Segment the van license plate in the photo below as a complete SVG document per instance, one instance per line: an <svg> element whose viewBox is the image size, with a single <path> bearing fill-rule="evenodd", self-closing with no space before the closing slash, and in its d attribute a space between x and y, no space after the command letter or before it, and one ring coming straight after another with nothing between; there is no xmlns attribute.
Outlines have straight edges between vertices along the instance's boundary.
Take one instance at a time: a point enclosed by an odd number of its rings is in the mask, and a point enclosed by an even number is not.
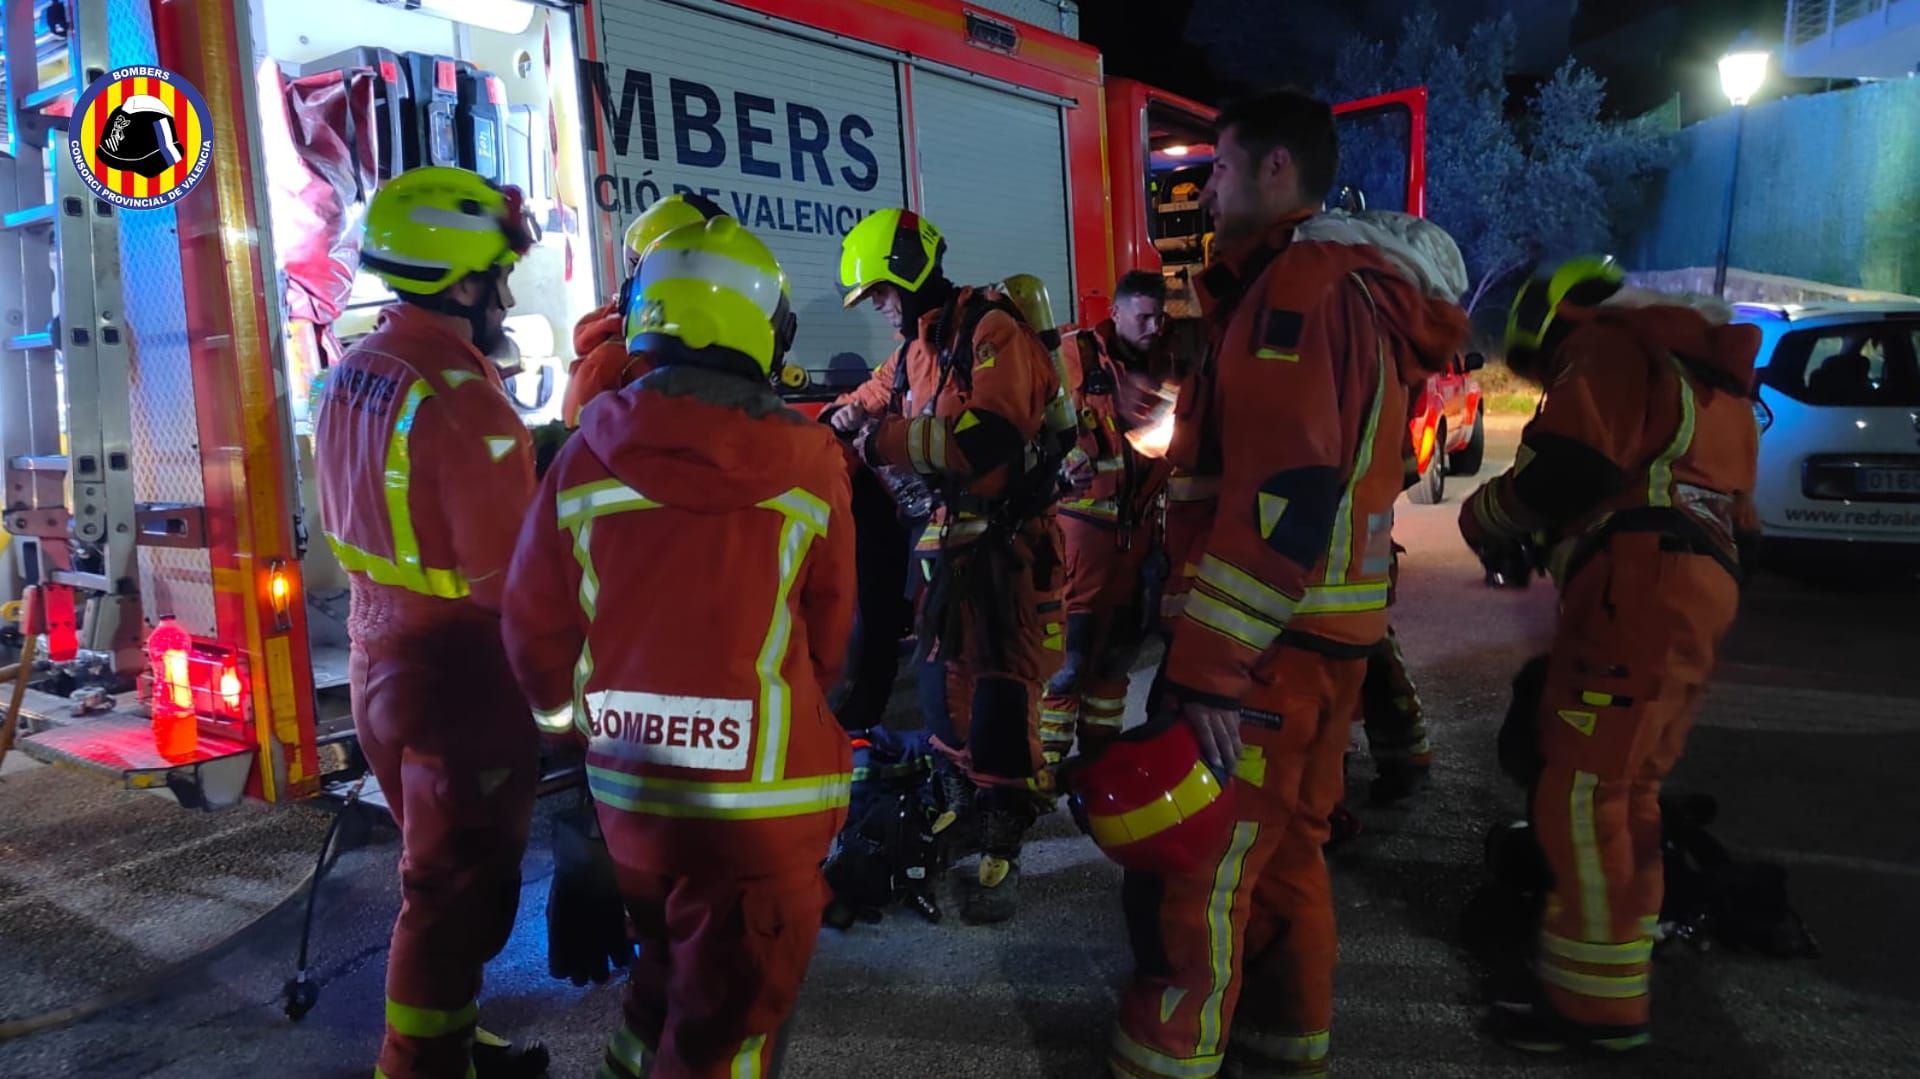
<svg viewBox="0 0 1920 1079"><path fill-rule="evenodd" d="M1920 496L1920 468L1867 468L1856 471L1856 492L1861 495L1874 496Z"/></svg>

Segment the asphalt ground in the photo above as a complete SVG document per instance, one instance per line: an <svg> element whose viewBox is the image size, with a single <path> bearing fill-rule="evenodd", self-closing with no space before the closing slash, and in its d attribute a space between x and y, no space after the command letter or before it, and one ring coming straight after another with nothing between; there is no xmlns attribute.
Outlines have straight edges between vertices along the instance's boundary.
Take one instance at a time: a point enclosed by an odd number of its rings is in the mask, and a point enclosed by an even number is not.
<svg viewBox="0 0 1920 1079"><path fill-rule="evenodd" d="M1915 593L1882 580L1849 592L1815 588L1772 574L1756 580L1672 789L1712 793L1721 805L1713 833L1742 857L1771 859L1788 867L1791 898L1824 948L1820 959L1777 959L1726 951L1669 950L1655 966L1655 1045L1634 1061L1539 1060L1496 1047L1478 1030L1485 999L1480 969L1461 944L1460 917L1483 875L1482 838L1490 824L1519 814L1521 799L1493 767L1493 740L1515 667L1543 646L1553 610L1550 588L1491 593L1453 530L1459 503L1474 481L1455 479L1443 506L1401 506L1397 537L1407 546L1396 623L1419 684L1439 754L1432 788L1399 810L1364 805L1370 765L1356 755L1350 783L1366 832L1333 857L1342 946L1334 1036L1336 1076L1909 1076L1920 1074L1920 837L1911 826L1920 816L1920 664L1915 661ZM1127 961L1118 908L1118 875L1058 811L1040 823L1026 861L1022 914L1010 925L983 929L960 924L951 880L942 886L950 916L936 927L903 910L845 932L824 930L790 1033L785 1075L789 1078L1096 1076ZM283 913L156 993L68 1027L0 1044L0 1075L331 1076L367 1076L380 1035L386 936L396 909L393 838L383 831L343 857L323 888L313 962L323 993L314 1013L295 1025L279 1011L299 932L297 910ZM542 1038L554 1052L554 1076L589 1076L618 1015L615 985L578 989L546 978L543 955L549 798L535 824L520 920L508 949L490 968L482 1021L506 1036ZM21 931L9 920L0 930L5 949L58 950L60 939ZM1515 434L1510 423L1490 432L1489 469L1510 459Z"/></svg>
<svg viewBox="0 0 1920 1079"><path fill-rule="evenodd" d="M309 876L327 820L317 813L279 811L256 803L215 814L183 811L167 793L134 793L35 762L14 751L0 770L0 1036L40 1017L81 1006L187 962L276 908Z"/></svg>

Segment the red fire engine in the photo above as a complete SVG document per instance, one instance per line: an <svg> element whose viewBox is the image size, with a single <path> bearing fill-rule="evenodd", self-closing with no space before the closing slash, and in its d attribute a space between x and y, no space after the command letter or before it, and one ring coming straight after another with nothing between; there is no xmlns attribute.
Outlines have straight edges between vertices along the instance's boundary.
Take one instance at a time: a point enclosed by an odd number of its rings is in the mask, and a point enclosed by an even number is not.
<svg viewBox="0 0 1920 1079"><path fill-rule="evenodd" d="M677 190L704 192L769 241L796 283L797 359L815 396L860 379L891 349L878 319L840 309L835 285L839 237L868 212L905 204L941 223L956 280L991 281L1026 272L1048 283L1064 324L1103 318L1119 271L1162 266L1176 280L1204 260L1208 233L1193 197L1205 175L1210 109L1126 79L1106 79L1095 47L961 0L346 0L323 6L299 0L5 0L6 155L0 161L0 301L7 313L0 421L7 489L0 599L20 598L10 645L36 649L22 664L21 751L141 787L166 785L192 805L308 798L353 769L346 691L345 577L317 533L306 389L387 297L356 265L357 223L374 188L416 164L458 164L524 188L545 234L515 273L516 401L531 424L557 415L573 322L617 290L622 229L654 199ZM203 181L171 205L123 210L87 194L69 154L73 101L103 73L144 64L195 86L206 105L194 134L208 161ZM1397 115L1406 132L1408 209L1420 212L1425 95L1413 91L1341 107L1344 113Z"/></svg>

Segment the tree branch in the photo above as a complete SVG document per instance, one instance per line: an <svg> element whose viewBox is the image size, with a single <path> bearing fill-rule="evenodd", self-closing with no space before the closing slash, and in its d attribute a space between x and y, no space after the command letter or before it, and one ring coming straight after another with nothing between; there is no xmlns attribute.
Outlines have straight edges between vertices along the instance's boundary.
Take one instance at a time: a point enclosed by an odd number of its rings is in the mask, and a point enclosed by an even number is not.
<svg viewBox="0 0 1920 1079"><path fill-rule="evenodd" d="M1465 309L1470 317L1491 286L1525 267L1529 260L1522 259L1490 272L1483 276L1479 284L1475 289Z"/></svg>

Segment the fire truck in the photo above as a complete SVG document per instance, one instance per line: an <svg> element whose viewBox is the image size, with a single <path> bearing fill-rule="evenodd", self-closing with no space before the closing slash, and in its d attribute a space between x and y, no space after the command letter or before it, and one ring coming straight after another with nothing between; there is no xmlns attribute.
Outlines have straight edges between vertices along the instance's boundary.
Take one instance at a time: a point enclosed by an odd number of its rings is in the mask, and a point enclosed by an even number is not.
<svg viewBox="0 0 1920 1079"><path fill-rule="evenodd" d="M521 188L543 234L515 271L511 392L530 425L556 417L577 320L618 291L623 227L656 199L679 190L704 193L769 241L793 279L800 327L789 394L817 400L862 379L892 348L880 319L841 308L835 282L840 237L868 212L903 204L941 223L955 280L990 281L1025 272L1047 282L1063 325L1104 318L1118 272L1160 267L1180 294L1211 239L1196 197L1210 160L1210 108L1128 79L1106 78L1095 47L1011 16L1012 0L395 0L4 0L5 152L0 159L0 453L6 473L0 648L15 655L14 685L0 697L18 751L137 788L167 787L190 807L307 799L356 771L347 694L346 577L319 533L307 391L391 295L357 267L358 224L378 183L417 164L456 164ZM120 207L81 182L95 161L73 107L98 80L130 68L152 69L157 99L179 106L173 79L203 100L175 118L198 183L178 200ZM1425 97L1418 89L1340 106L1344 120L1390 125L1404 158L1407 209L1420 212Z"/></svg>

